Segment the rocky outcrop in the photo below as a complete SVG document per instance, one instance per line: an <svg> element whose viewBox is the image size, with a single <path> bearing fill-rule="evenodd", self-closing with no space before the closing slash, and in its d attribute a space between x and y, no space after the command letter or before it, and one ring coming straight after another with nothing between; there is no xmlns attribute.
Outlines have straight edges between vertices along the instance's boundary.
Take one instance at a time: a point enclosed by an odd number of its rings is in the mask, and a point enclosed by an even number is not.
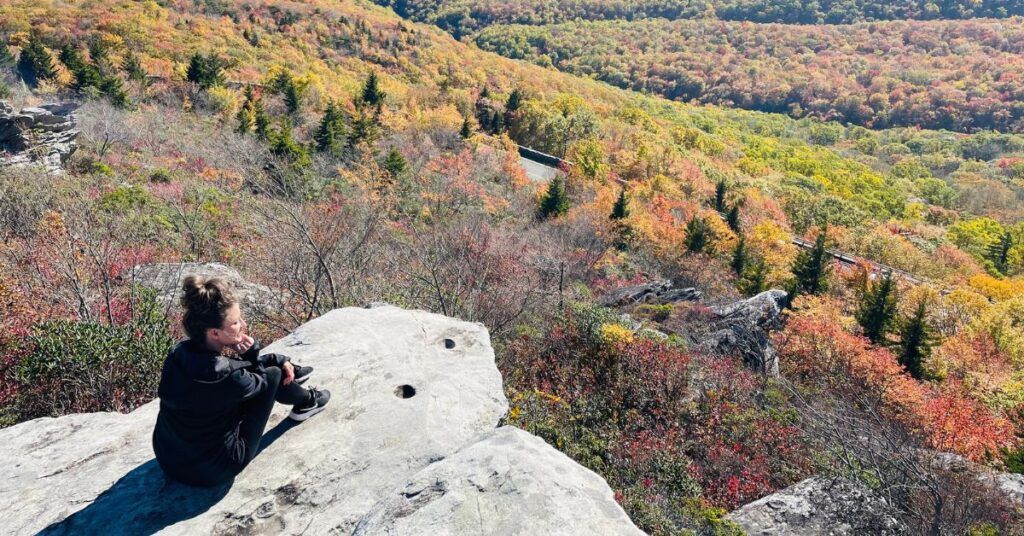
<svg viewBox="0 0 1024 536"><path fill-rule="evenodd" d="M674 288L671 280L663 280L649 283L616 289L606 294L599 299L600 304L606 306L623 306L643 303L652 304L663 304L684 301L695 301L701 299L702 293L694 288Z"/></svg>
<svg viewBox="0 0 1024 536"><path fill-rule="evenodd" d="M76 127L74 112L78 105L73 103L56 103L24 108L19 112L15 113L8 103L0 102L0 167L39 164L51 172L60 172L64 164L76 148L76 139L79 133Z"/></svg>
<svg viewBox="0 0 1024 536"><path fill-rule="evenodd" d="M333 399L326 411L299 425L285 418L289 408L276 406L258 457L231 484L211 489L193 488L166 480L153 458L150 439L159 401L153 401L128 414L98 413L32 420L0 431L5 478L0 486L0 506L5 510L4 532L16 534L307 534L458 534L481 531L487 534L642 534L628 520L605 482L537 438L517 429L495 427L508 408L486 329L482 325L385 305L369 309L353 308L335 310L308 323L264 349L316 368L310 383L332 389Z"/></svg>
<svg viewBox="0 0 1024 536"><path fill-rule="evenodd" d="M727 515L727 519L739 525L750 536L813 536L828 535L837 536L869 534L878 536L902 534L907 533L907 528L898 518L895 511L883 500L872 493L860 483L842 478L813 477L747 505Z"/></svg>
<svg viewBox="0 0 1024 536"><path fill-rule="evenodd" d="M127 275L132 281L157 290L159 300L166 304L175 302L180 294L182 278L191 275L200 275L208 278L217 277L226 280L232 287L243 309L250 313L257 311L271 301L272 291L265 286L250 282L243 278L238 271L226 265L218 263L157 263L136 266Z"/></svg>

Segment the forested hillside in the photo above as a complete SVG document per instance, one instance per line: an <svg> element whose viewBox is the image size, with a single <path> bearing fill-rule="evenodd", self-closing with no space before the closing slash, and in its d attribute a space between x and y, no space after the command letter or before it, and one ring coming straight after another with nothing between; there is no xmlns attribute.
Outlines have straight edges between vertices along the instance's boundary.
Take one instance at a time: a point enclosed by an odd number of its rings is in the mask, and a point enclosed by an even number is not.
<svg viewBox="0 0 1024 536"><path fill-rule="evenodd" d="M985 17L1001 18L1024 15L1024 4L1015 0L985 0L977 2L963 0L882 2L877 0L821 1L714 0L708 1L680 0L642 0L633 2L621 0L546 1L534 0L515 2L504 0L374 0L377 4L392 7L401 16L437 25L459 37L492 25L509 24L541 25L561 23L576 20L633 20L646 18L683 19L717 19L735 21L772 22L795 24L843 24L867 21L902 20L962 19Z"/></svg>
<svg viewBox="0 0 1024 536"><path fill-rule="evenodd" d="M876 128L907 126L968 132L984 129L1012 132L1024 132L1024 18L1003 20L871 23L848 26L803 26L696 21L645 20L641 21L579 22L545 26L494 26L475 36L474 42L485 50L601 80L617 86L660 95L675 100L702 102L802 117L807 116Z"/></svg>
<svg viewBox="0 0 1024 536"><path fill-rule="evenodd" d="M246 1L17 0L0 4L0 98L18 108L62 100L78 101L79 148L58 176L33 167L0 167L0 423L82 411L127 410L153 398L164 351L181 333L174 308L166 309L136 282L132 266L156 262L213 261L228 263L271 294L249 323L266 340L338 307L384 301L483 323L491 332L511 408L507 421L535 433L605 478L638 526L653 534L732 533L723 513L815 474L842 474L879 490L914 530L1013 532L1021 526L1015 510L992 487L933 463L937 451L1001 470L1022 471L1021 428L1024 424L1024 137L991 131L963 134L915 128L874 130L827 121L671 101L498 56L376 6L326 0L308 2ZM686 336L707 331L716 306L771 289L787 290L788 321L774 336L781 377L746 368L738 350L712 353ZM608 308L598 298L621 287L663 279L702 291L705 300ZM567 159L565 178L532 184L518 165L517 143ZM826 246L913 272L927 283L916 285L859 267L838 268L827 263ZM838 436L815 425L823 411L863 425L868 432ZM800 251L791 238L804 237L816 247Z"/></svg>

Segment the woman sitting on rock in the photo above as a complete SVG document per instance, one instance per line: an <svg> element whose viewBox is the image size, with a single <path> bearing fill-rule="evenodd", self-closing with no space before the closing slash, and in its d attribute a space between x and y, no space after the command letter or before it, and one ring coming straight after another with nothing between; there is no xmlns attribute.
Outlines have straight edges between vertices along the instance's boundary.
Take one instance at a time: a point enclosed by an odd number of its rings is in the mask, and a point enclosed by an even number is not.
<svg viewBox="0 0 1024 536"><path fill-rule="evenodd" d="M182 323L189 338L177 344L170 352L163 366L158 392L160 407L153 435L153 446L157 461L169 477L191 485L214 486L231 480L254 458L275 401L293 406L289 418L302 421L323 410L330 397L329 391L302 387L313 368L291 364L288 357L272 353L259 356L259 346L246 332L247 325L241 316L240 309L227 284L223 280L189 276L183 282L181 305L185 308ZM232 349L241 359L221 355L225 349Z"/></svg>

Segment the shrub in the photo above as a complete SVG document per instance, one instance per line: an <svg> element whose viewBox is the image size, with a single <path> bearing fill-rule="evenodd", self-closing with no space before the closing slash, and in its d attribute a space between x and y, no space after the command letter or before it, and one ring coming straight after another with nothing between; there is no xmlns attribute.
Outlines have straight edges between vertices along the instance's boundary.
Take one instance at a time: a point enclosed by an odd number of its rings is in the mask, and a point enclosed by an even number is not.
<svg viewBox="0 0 1024 536"><path fill-rule="evenodd" d="M18 389L12 407L3 408L3 413L16 416L19 421L45 416L57 416L77 412L110 411L130 411L155 397L163 362L173 343L170 333L170 325L152 291L146 290L135 305L134 318L125 325L112 325L95 322L59 319L42 321L34 326L29 336L20 343L26 351L21 361L8 370L8 381L13 381ZM125 303L119 303L123 307L131 307Z"/></svg>
<svg viewBox="0 0 1024 536"><path fill-rule="evenodd" d="M151 182L169 184L172 180L172 176L170 172L165 168L158 168L153 170L149 178Z"/></svg>

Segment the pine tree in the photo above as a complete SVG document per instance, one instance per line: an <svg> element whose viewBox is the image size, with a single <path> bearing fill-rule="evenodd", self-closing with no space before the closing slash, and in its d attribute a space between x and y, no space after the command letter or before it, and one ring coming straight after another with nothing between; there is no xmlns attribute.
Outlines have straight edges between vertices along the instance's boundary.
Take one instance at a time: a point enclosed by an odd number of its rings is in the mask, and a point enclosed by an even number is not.
<svg viewBox="0 0 1024 536"><path fill-rule="evenodd" d="M710 245L714 237L713 232L708 223L701 217L694 216L688 222L686 228L686 237L684 241L684 245L689 252L697 253L704 252Z"/></svg>
<svg viewBox="0 0 1024 536"><path fill-rule="evenodd" d="M97 66L104 62L109 60L109 50L107 46L101 39L95 37L89 41L88 48L91 62Z"/></svg>
<svg viewBox="0 0 1024 536"><path fill-rule="evenodd" d="M120 108L126 108L129 104L129 98L127 92L125 91L123 82L119 76L112 74L113 75L103 77L100 83L99 89L105 94L113 105Z"/></svg>
<svg viewBox="0 0 1024 536"><path fill-rule="evenodd" d="M53 59L45 48L38 34L33 33L25 47L20 52L17 65L18 72L25 83L32 87L37 87L41 81L54 79L56 75Z"/></svg>
<svg viewBox="0 0 1024 536"><path fill-rule="evenodd" d="M309 163L309 157L305 147L298 143L292 136L292 125L290 120L285 119L278 130L269 134L270 149L273 154L286 160L297 166L302 166Z"/></svg>
<svg viewBox="0 0 1024 536"><path fill-rule="evenodd" d="M999 241L989 246L986 257L1001 274L1006 274L1008 266L1009 252L1014 245L1013 238L1010 232L1004 232Z"/></svg>
<svg viewBox="0 0 1024 536"><path fill-rule="evenodd" d="M370 106L379 108L382 105L386 95L379 86L379 80L376 71L371 70L361 92L360 101Z"/></svg>
<svg viewBox="0 0 1024 536"><path fill-rule="evenodd" d="M736 248L735 247L730 265L738 277L743 275L744 269L747 263L747 255L745 243L745 237L741 235L739 238Z"/></svg>
<svg viewBox="0 0 1024 536"><path fill-rule="evenodd" d="M283 88L283 99L289 114L293 114L297 113L300 107L302 93L293 78L289 77L287 82Z"/></svg>
<svg viewBox="0 0 1024 536"><path fill-rule="evenodd" d="M127 75L129 80L134 81L145 81L147 75L141 63L140 57L133 51L130 50L125 53L122 66Z"/></svg>
<svg viewBox="0 0 1024 536"><path fill-rule="evenodd" d="M259 139L266 140L269 138L269 128L271 121L269 116L266 111L260 98L256 98L252 103L255 133Z"/></svg>
<svg viewBox="0 0 1024 536"><path fill-rule="evenodd" d="M826 249L826 234L824 228L817 237L814 245L810 250L805 249L800 252L795 260L792 270L796 281L795 292L815 295L826 289L827 283L829 255Z"/></svg>
<svg viewBox="0 0 1024 536"><path fill-rule="evenodd" d="M629 216L630 212L628 204L628 199L625 188L622 188L618 198L613 207L613 210L610 216L610 219L618 221L626 218Z"/></svg>
<svg viewBox="0 0 1024 536"><path fill-rule="evenodd" d="M521 108L523 100L523 93L516 87L510 94L506 102L504 115L502 118L502 126L505 128L510 128L513 124L515 113Z"/></svg>
<svg viewBox="0 0 1024 536"><path fill-rule="evenodd" d="M900 331L901 338L899 359L901 363L913 377L920 380L923 374L922 365L930 350L931 340L931 333L926 321L926 304L923 299L918 305L913 315L904 321Z"/></svg>
<svg viewBox="0 0 1024 536"><path fill-rule="evenodd" d="M744 294L750 296L764 292L767 288L767 284L768 264L762 259L758 259L746 267L738 285L740 291Z"/></svg>
<svg viewBox="0 0 1024 536"><path fill-rule="evenodd" d="M539 209L539 214L541 218L556 217L566 213L569 207L569 202L565 187L563 178L560 176L553 179L549 184L544 196L541 201Z"/></svg>
<svg viewBox="0 0 1024 536"><path fill-rule="evenodd" d="M863 330L866 337L876 344L884 341L896 311L896 294L895 283L890 272L886 272L883 278L879 281L866 287L861 297L856 317Z"/></svg>
<svg viewBox="0 0 1024 536"><path fill-rule="evenodd" d="M460 130L460 138L467 139L471 137L473 133L473 128L471 123L469 117L465 117L462 126Z"/></svg>
<svg viewBox="0 0 1024 536"><path fill-rule="evenodd" d="M392 178L397 178L407 167L407 163L405 159L398 150L394 148L390 150L383 163L383 167L389 173Z"/></svg>
<svg viewBox="0 0 1024 536"><path fill-rule="evenodd" d="M72 84L72 89L79 91L83 91L90 87L98 89L102 82L102 77L99 70L93 66L86 63L76 46L66 42L61 48L58 58L71 73L74 77Z"/></svg>
<svg viewBox="0 0 1024 536"><path fill-rule="evenodd" d="M735 203L731 208L726 217L727 224L731 230L735 233L740 233L739 205Z"/></svg>
<svg viewBox="0 0 1024 536"><path fill-rule="evenodd" d="M345 134L344 129L344 119L335 102L332 99L328 104L314 137L315 144L318 151L323 152L335 152L343 147Z"/></svg>
<svg viewBox="0 0 1024 536"><path fill-rule="evenodd" d="M225 78L223 70L226 65L224 61L214 53L204 56L196 51L191 57L186 73L186 77L188 81L195 83L203 89L209 89L210 87L223 85Z"/></svg>
<svg viewBox="0 0 1024 536"><path fill-rule="evenodd" d="M724 213L726 209L726 185L724 180L719 180L716 187L714 202L714 209L720 213Z"/></svg>

